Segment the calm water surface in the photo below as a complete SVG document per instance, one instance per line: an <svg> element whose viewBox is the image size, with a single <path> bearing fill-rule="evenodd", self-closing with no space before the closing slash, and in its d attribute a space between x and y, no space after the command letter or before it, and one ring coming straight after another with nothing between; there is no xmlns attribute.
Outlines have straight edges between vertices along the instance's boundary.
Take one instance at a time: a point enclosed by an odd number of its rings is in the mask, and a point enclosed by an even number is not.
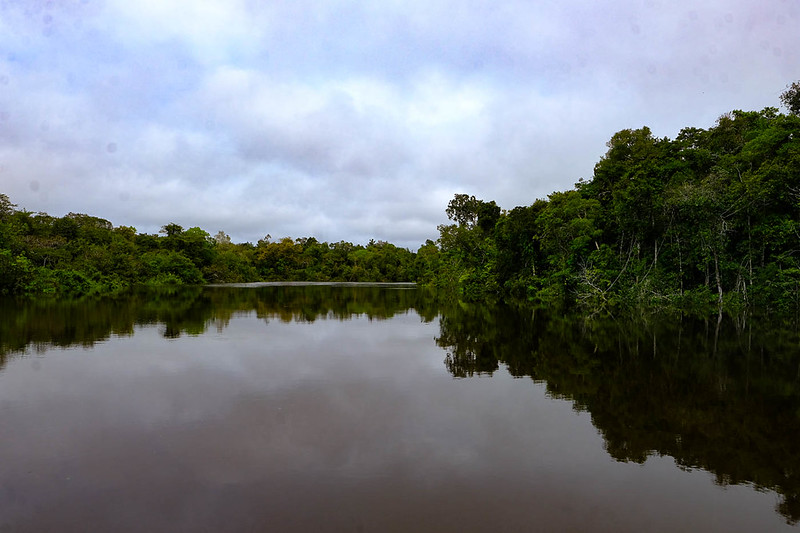
<svg viewBox="0 0 800 533"><path fill-rule="evenodd" d="M796 531L800 510L800 361L797 330L792 325L674 318L655 321L590 320L502 306L441 306L421 290L394 287L269 286L145 292L97 302L0 302L0 531Z"/></svg>

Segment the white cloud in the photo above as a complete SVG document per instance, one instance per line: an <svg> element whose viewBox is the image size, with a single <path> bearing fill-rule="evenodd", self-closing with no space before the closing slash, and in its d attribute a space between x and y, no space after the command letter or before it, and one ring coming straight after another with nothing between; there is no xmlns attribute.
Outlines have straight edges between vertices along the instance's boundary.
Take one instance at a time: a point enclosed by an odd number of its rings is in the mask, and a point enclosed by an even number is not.
<svg viewBox="0 0 800 533"><path fill-rule="evenodd" d="M710 127L719 115L734 108L755 109L777 104L782 88L797 77L796 27L800 26L800 5L787 1L664 2L659 0L587 3L574 0L560 3L427 1L370 3L353 2L155 1L3 2L0 11L0 189L23 208L60 214L83 211L150 232L169 222L227 232L236 240L256 241L265 235L316 236L324 240L387 240L413 248L436 235L436 225L445 221L444 210L453 193L466 192L509 208L572 186L578 178L589 178L611 135L619 129L647 125L659 136L675 136L683 126Z"/></svg>

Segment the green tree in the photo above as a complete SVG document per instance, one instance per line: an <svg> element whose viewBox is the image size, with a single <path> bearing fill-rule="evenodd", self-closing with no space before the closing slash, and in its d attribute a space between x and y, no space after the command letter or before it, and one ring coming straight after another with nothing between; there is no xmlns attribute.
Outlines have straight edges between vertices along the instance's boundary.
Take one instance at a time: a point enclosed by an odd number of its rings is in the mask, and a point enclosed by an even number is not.
<svg viewBox="0 0 800 533"><path fill-rule="evenodd" d="M213 260L215 253L215 241L207 232L198 227L193 227L184 231L177 236L177 249L190 259L199 269L209 265Z"/></svg>
<svg viewBox="0 0 800 533"><path fill-rule="evenodd" d="M33 279L33 268L27 258L21 255L15 256L8 250L0 249L0 294L17 294L25 291L28 283Z"/></svg>
<svg viewBox="0 0 800 533"><path fill-rule="evenodd" d="M168 237L175 237L183 233L183 227L175 223L170 223L165 225L161 227L160 233L164 234Z"/></svg>
<svg viewBox="0 0 800 533"><path fill-rule="evenodd" d="M152 284L201 284L205 281L199 268L187 257L181 253L170 250L161 250L144 253L141 259L144 271L143 277L146 282Z"/></svg>
<svg viewBox="0 0 800 533"><path fill-rule="evenodd" d="M6 222L16 210L17 205L12 203L7 195L0 193L0 222Z"/></svg>
<svg viewBox="0 0 800 533"><path fill-rule="evenodd" d="M302 245L296 242L290 237L284 237L278 242L259 242L255 256L256 267L263 279L270 281L294 281L303 279L305 266Z"/></svg>
<svg viewBox="0 0 800 533"><path fill-rule="evenodd" d="M497 251L490 234L483 230L480 220L483 213L485 227L493 229L499 216L499 209L494 202L485 203L473 197L458 193L448 205L447 216L457 224L438 226L439 234L438 245L441 252L440 275L437 285L448 290L457 290L462 297L471 300L476 300L498 292L499 288L496 276L495 262Z"/></svg>
<svg viewBox="0 0 800 533"><path fill-rule="evenodd" d="M446 209L446 213L449 219L454 221L460 226L471 228L477 223L479 202L475 197L464 194L456 194L452 200L450 200Z"/></svg>
<svg viewBox="0 0 800 533"><path fill-rule="evenodd" d="M787 86L786 90L780 95L780 101L789 111L792 115L800 115L800 81L797 81Z"/></svg>

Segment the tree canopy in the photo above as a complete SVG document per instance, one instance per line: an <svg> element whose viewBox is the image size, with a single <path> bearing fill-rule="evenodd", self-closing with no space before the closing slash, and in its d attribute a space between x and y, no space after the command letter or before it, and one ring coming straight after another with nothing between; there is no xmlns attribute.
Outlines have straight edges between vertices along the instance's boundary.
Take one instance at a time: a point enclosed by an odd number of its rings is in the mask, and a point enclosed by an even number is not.
<svg viewBox="0 0 800 533"><path fill-rule="evenodd" d="M790 85L787 88L780 96L781 103L788 109L791 114L796 115L800 115L800 82L795 82Z"/></svg>

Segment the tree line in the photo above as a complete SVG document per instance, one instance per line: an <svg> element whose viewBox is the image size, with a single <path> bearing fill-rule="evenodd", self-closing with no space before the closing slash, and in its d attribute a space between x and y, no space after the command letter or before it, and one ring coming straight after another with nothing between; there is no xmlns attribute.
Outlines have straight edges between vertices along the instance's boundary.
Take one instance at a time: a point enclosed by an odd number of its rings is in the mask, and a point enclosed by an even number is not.
<svg viewBox="0 0 800 533"><path fill-rule="evenodd" d="M467 299L477 299L491 293L513 295L542 302L574 302L590 308L638 307L753 306L770 309L800 309L800 82L796 82L780 98L790 111L787 116L771 106L760 111L735 111L722 115L710 129L685 127L675 139L654 137L649 128L619 130L607 144L608 151L595 166L592 180L578 182L572 190L556 192L527 206L504 211L493 202L462 194L456 195L446 210L452 224L439 226L440 239L417 252L431 259L432 268L422 279L437 286L451 288Z"/></svg>
<svg viewBox="0 0 800 533"><path fill-rule="evenodd" d="M429 240L415 252L381 241L362 244L319 242L313 237L235 244L221 231L214 237L198 227L184 229L174 222L163 226L160 234L143 234L128 226L114 227L109 221L80 213L57 217L18 209L6 195L0 195L0 293L55 294L87 294L113 291L137 284L161 285L259 281L416 281L468 300L508 296L544 303L570 303L596 309L619 307L757 306L772 309L800 309L800 82L795 82L780 96L788 115L771 106L760 111L734 111L722 115L710 129L686 127L674 139L654 137L649 127L622 130L613 135L590 180L580 180L575 187L509 210L467 194L456 194L445 211L452 224L439 225L437 242Z"/></svg>
<svg viewBox="0 0 800 533"><path fill-rule="evenodd" d="M192 285L210 283L266 281L334 281L387 282L410 281L416 278L413 252L382 241L370 241L366 246L343 241L334 243L318 242L314 237L293 239L288 236L273 242L269 236L254 243L234 244L223 231L213 237L198 226L186 229L175 223L165 224L159 234L137 233L134 227L112 225L108 220L83 214L69 213L62 218L18 209L5 194L0 194L0 293L71 295L99 294L117 291L137 285Z"/></svg>

